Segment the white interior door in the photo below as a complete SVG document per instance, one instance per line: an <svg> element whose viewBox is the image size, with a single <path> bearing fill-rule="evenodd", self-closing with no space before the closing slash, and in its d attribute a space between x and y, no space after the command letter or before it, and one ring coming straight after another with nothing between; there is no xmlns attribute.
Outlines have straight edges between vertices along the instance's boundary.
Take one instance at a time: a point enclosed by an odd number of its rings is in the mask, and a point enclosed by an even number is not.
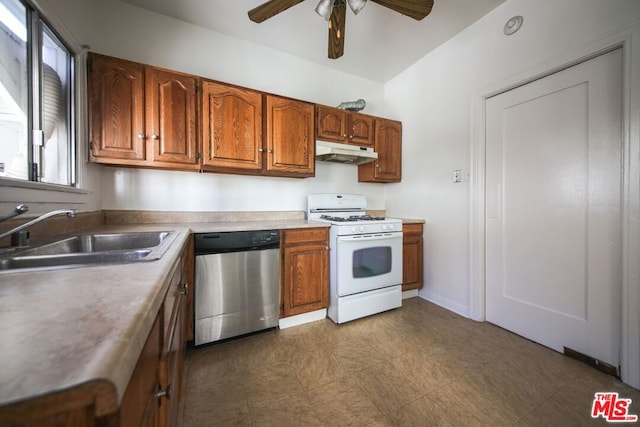
<svg viewBox="0 0 640 427"><path fill-rule="evenodd" d="M622 51L618 49L487 100L486 137L486 319L491 322L561 352L568 347L615 366L619 365L620 319L622 267L621 254L621 171Z"/></svg>

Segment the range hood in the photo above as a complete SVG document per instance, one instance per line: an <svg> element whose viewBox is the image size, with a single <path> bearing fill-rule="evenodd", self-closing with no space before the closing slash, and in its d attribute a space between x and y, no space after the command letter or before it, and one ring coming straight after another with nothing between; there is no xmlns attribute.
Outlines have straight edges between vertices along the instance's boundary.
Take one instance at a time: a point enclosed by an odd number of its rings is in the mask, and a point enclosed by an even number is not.
<svg viewBox="0 0 640 427"><path fill-rule="evenodd" d="M322 141L316 141L316 159L322 161L358 165L374 161L378 158L378 154L372 150L373 148Z"/></svg>

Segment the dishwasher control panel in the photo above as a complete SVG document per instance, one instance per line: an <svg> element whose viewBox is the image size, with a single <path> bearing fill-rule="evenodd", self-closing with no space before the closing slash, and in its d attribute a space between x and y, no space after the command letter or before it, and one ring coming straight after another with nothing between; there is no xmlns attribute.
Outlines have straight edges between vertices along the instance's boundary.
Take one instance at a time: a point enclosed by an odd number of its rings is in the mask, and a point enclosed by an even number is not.
<svg viewBox="0 0 640 427"><path fill-rule="evenodd" d="M199 233L195 234L195 251L196 255L200 254L234 252L243 251L260 250L272 248L278 248L280 243L280 234L279 230L256 230L252 231L240 231L207 233Z"/></svg>

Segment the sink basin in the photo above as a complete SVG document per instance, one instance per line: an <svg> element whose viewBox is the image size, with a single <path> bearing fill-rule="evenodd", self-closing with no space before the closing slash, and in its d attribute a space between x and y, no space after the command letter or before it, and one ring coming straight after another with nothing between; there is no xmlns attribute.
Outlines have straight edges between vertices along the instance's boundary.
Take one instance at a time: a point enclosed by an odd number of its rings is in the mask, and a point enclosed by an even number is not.
<svg viewBox="0 0 640 427"><path fill-rule="evenodd" d="M112 251L132 250L157 247L174 233L164 231L162 232L141 232L109 234L99 234L77 235L48 244L24 250L19 252L20 256L51 255L82 253L90 253Z"/></svg>
<svg viewBox="0 0 640 427"><path fill-rule="evenodd" d="M168 231L160 232L143 232L123 233L78 235L63 239L44 245L13 252L0 258L0 271L49 267L81 266L114 263L124 263L156 260L162 257L176 236L176 232Z"/></svg>

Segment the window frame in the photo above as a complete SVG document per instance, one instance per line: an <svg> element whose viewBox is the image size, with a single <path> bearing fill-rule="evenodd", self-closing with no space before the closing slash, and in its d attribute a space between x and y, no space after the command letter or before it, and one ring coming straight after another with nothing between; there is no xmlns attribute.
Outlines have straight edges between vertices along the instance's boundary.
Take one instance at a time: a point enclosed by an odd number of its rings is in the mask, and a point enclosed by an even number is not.
<svg viewBox="0 0 640 427"><path fill-rule="evenodd" d="M77 71L81 55L56 29L46 17L44 13L30 0L17 0L25 7L27 39L26 44L26 64L27 76L29 83L27 89L28 104L26 137L27 151L27 179L4 177L0 177L0 186L8 186L28 188L41 188L47 190L57 190L65 192L78 188L79 184L78 128L80 119L80 110L78 106L78 76ZM62 184L42 181L43 165L43 144L37 142L38 137L42 140L44 116L42 104L43 68L44 59L43 50L43 39L45 34L61 46L69 56L66 62L65 70L68 87L64 87L65 111L67 134L66 141L67 153L66 157L67 167L65 171L60 171L61 175L66 175L68 183Z"/></svg>

